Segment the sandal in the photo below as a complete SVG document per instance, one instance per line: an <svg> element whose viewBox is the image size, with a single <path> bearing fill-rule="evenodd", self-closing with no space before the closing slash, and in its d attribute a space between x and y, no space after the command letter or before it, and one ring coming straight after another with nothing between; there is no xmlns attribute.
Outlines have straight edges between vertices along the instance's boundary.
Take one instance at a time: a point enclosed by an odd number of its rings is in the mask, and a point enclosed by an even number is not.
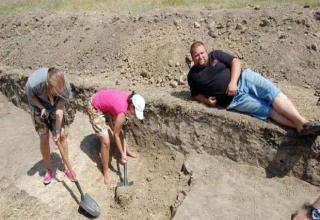
<svg viewBox="0 0 320 220"><path fill-rule="evenodd" d="M304 136L305 135L320 135L320 122L316 121L312 122L308 122L303 125L303 129L301 130L299 134Z"/></svg>

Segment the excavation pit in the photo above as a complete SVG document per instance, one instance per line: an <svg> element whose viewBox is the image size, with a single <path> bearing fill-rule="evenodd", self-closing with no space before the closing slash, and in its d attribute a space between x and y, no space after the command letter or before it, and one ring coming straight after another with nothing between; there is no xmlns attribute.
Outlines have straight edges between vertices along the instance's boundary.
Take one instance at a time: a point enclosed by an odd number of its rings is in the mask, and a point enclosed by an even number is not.
<svg viewBox="0 0 320 220"><path fill-rule="evenodd" d="M128 177L135 182L132 187L120 189L115 186L122 174L122 165L113 157L110 165L114 187L106 187L103 183L99 158L99 142L90 125L87 115L83 113L85 101L94 89L72 85L76 95L70 106L73 111L69 111L71 124L69 140L70 156L84 189L95 198L102 208L102 217L128 219L188 219L192 218L237 219L286 219L306 200L315 197L317 190L318 178L317 159L311 151L311 145L316 141L312 138L299 138L273 124L258 121L249 117L227 112L223 110L211 111L199 105L189 105L190 101L164 96L162 98L149 100L146 111L146 120L142 123L133 119L129 125L127 135L128 143L140 157L128 161ZM56 166L56 180L48 188L42 185L40 175L44 172L39 149L39 141L27 112L23 89L26 77L10 74L0 77L2 95L1 96L1 119L5 128L1 143L12 143L15 148L1 148L2 171L1 181L6 183L0 192L3 204L10 201L10 205L4 207L1 217L10 217L32 216L38 213L38 209L23 203L28 198L35 205L40 205L44 207L39 216L46 216L45 212L54 213L61 218L82 217L73 212L77 207L76 201L80 199L74 185L63 178L59 169L61 162L57 149L52 145L52 159ZM21 205L21 211L16 212L11 207ZM168 105L168 100L173 105Z"/></svg>

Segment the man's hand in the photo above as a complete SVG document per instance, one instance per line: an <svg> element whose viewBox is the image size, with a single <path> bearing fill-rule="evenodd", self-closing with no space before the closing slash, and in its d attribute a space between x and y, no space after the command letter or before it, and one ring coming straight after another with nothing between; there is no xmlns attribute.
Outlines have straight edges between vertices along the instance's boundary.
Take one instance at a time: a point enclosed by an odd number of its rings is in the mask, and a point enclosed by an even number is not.
<svg viewBox="0 0 320 220"><path fill-rule="evenodd" d="M215 97L214 96L210 97L207 98L206 96L199 94L198 95L193 97L193 99L210 107L214 107L217 103L217 101Z"/></svg>
<svg viewBox="0 0 320 220"><path fill-rule="evenodd" d="M215 97L209 97L206 104L210 107L214 107L217 103L217 101Z"/></svg>
<svg viewBox="0 0 320 220"><path fill-rule="evenodd" d="M226 94L230 96L232 96L236 95L237 91L237 84L235 83L230 82L227 89Z"/></svg>
<svg viewBox="0 0 320 220"><path fill-rule="evenodd" d="M46 119L44 118L48 118L49 114L49 112L44 108L42 108L41 111L40 117Z"/></svg>

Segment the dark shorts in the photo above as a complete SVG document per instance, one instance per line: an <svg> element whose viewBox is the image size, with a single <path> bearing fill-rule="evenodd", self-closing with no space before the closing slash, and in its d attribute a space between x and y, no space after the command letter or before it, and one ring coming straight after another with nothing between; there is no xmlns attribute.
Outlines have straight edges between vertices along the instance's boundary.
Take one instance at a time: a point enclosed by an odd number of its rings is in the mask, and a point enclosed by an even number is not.
<svg viewBox="0 0 320 220"><path fill-rule="evenodd" d="M31 110L31 115L32 121L36 131L39 135L40 136L45 134L49 134L49 130L48 126L41 117L40 114L40 112L32 111ZM54 113L51 113L49 117L49 121L52 125L53 127L53 129L52 133L55 134L54 129L55 131L55 124L56 118ZM68 127L66 126L65 125L64 121L65 117L65 113L63 117L64 118L62 124L62 133L63 131L66 136L68 133Z"/></svg>

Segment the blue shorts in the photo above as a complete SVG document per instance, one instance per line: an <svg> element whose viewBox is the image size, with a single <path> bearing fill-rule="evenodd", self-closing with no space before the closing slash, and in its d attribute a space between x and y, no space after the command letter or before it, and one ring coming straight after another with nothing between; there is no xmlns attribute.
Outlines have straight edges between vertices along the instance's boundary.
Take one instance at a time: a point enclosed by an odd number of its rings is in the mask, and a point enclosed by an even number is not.
<svg viewBox="0 0 320 220"><path fill-rule="evenodd" d="M240 112L247 113L255 117L260 119L265 120L269 117L270 109L271 111L273 100L274 102L275 97L279 95L280 91L271 81L265 78L258 73L255 72L250 69L245 69L242 73L238 83L238 88L237 93L234 97L232 101L227 108L229 110L235 110Z"/></svg>

